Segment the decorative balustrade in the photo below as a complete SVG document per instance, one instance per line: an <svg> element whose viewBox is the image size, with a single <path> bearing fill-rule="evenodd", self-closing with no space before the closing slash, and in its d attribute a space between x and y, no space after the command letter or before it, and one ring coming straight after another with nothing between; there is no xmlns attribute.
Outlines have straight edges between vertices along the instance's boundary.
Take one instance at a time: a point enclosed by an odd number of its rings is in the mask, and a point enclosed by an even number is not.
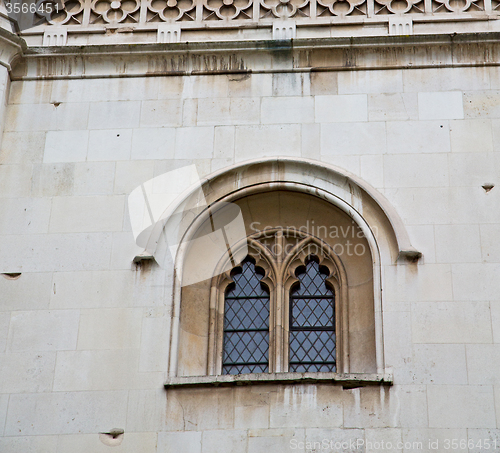
<svg viewBox="0 0 500 453"><path fill-rule="evenodd" d="M500 0L252 0L62 0L63 8L48 14L38 17L38 24L47 24L59 26L81 26L85 28L133 27L140 29L151 29L158 28L158 23L175 24L181 28L190 28L210 26L233 27L256 26L260 23L269 24L277 20L295 20L297 24L358 23L379 17L410 15L415 19L433 16L456 18L463 16L470 18L500 14ZM41 5L54 0L38 0L37 5Z"/></svg>

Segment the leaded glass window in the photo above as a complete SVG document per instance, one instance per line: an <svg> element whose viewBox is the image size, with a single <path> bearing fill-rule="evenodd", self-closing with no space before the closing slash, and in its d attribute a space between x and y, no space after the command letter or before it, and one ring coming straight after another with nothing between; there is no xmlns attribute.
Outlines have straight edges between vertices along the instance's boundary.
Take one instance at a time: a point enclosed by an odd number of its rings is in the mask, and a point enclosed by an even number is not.
<svg viewBox="0 0 500 453"><path fill-rule="evenodd" d="M222 374L238 374L267 372L269 368L269 291L261 282L262 275L252 261L248 258L234 271L233 282L228 289L225 296L223 353Z"/></svg>
<svg viewBox="0 0 500 453"><path fill-rule="evenodd" d="M290 300L289 349L289 372L336 372L336 344L335 321L335 297L327 282L328 274L313 258L308 263L297 271L296 275L299 280L291 289Z"/></svg>

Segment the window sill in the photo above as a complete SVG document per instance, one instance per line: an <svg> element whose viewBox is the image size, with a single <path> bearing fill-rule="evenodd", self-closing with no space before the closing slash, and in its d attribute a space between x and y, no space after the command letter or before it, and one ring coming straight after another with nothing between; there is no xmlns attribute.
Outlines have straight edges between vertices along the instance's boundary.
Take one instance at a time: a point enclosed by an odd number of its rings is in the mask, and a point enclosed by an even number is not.
<svg viewBox="0 0 500 453"><path fill-rule="evenodd" d="M168 378L164 385L166 389L170 389L190 387L206 387L229 386L254 385L265 384L308 384L312 383L340 385L344 388L353 388L377 385L384 385L391 386L393 383L393 376L389 374L372 374L356 373L342 374L327 372L316 372L298 373L291 372L287 373L266 373L234 375L200 376L196 376L176 377Z"/></svg>

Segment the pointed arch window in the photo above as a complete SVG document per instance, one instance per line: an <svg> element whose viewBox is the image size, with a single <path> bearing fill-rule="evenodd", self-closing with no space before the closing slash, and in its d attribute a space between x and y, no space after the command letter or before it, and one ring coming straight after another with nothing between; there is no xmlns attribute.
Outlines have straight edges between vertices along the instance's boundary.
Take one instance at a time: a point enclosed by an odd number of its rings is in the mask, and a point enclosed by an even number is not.
<svg viewBox="0 0 500 453"><path fill-rule="evenodd" d="M335 297L334 292L326 281L329 275L328 269L319 267L317 257L313 256L308 261L307 265L300 268L295 273L299 280L292 288L290 297L289 338L289 371L296 372L336 372L336 344L335 321Z"/></svg>
<svg viewBox="0 0 500 453"><path fill-rule="evenodd" d="M209 349L209 374L234 374L290 372L336 372L339 366L338 349L346 349L346 342L342 335L338 336L342 316L341 301L345 291L341 284L345 277L340 262L326 244L319 242L314 238L294 230L286 233L279 231L249 238L248 246L249 254L241 264L217 278L214 282L213 293L215 302L210 334L213 347Z"/></svg>
<svg viewBox="0 0 500 453"><path fill-rule="evenodd" d="M224 316L223 353L222 374L238 374L267 372L269 367L269 291L261 281L264 272L255 266L252 259L248 258L243 261L242 265L233 271L233 282L226 290Z"/></svg>

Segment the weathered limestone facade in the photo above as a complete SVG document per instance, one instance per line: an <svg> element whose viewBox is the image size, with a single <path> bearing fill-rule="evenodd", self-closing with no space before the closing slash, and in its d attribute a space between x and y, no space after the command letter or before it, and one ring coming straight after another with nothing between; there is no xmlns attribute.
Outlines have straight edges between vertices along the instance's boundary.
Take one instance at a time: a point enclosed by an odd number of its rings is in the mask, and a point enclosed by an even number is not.
<svg viewBox="0 0 500 453"><path fill-rule="evenodd" d="M5 16L0 33L1 146L0 151L0 342L0 452L5 453L93 453L110 451L133 453L389 452L500 451L500 187L500 26L498 1L387 1L223 2L91 2L82 0L64 16L16 35ZM217 320L221 315L218 280L206 280L181 288L174 275L174 260L158 260L158 248L138 247L134 241L127 198L135 188L155 177L194 163L209 207L224 199L241 207L247 231L255 220L266 226L301 226L309 221L336 226L353 224L362 233L363 258L340 259L343 320L338 373L296 375L279 362L271 375L217 376ZM208 225L198 200L185 197L186 207L200 210L199 225ZM175 260L183 264L194 259L180 250ZM339 241L317 236L333 247Z"/></svg>

